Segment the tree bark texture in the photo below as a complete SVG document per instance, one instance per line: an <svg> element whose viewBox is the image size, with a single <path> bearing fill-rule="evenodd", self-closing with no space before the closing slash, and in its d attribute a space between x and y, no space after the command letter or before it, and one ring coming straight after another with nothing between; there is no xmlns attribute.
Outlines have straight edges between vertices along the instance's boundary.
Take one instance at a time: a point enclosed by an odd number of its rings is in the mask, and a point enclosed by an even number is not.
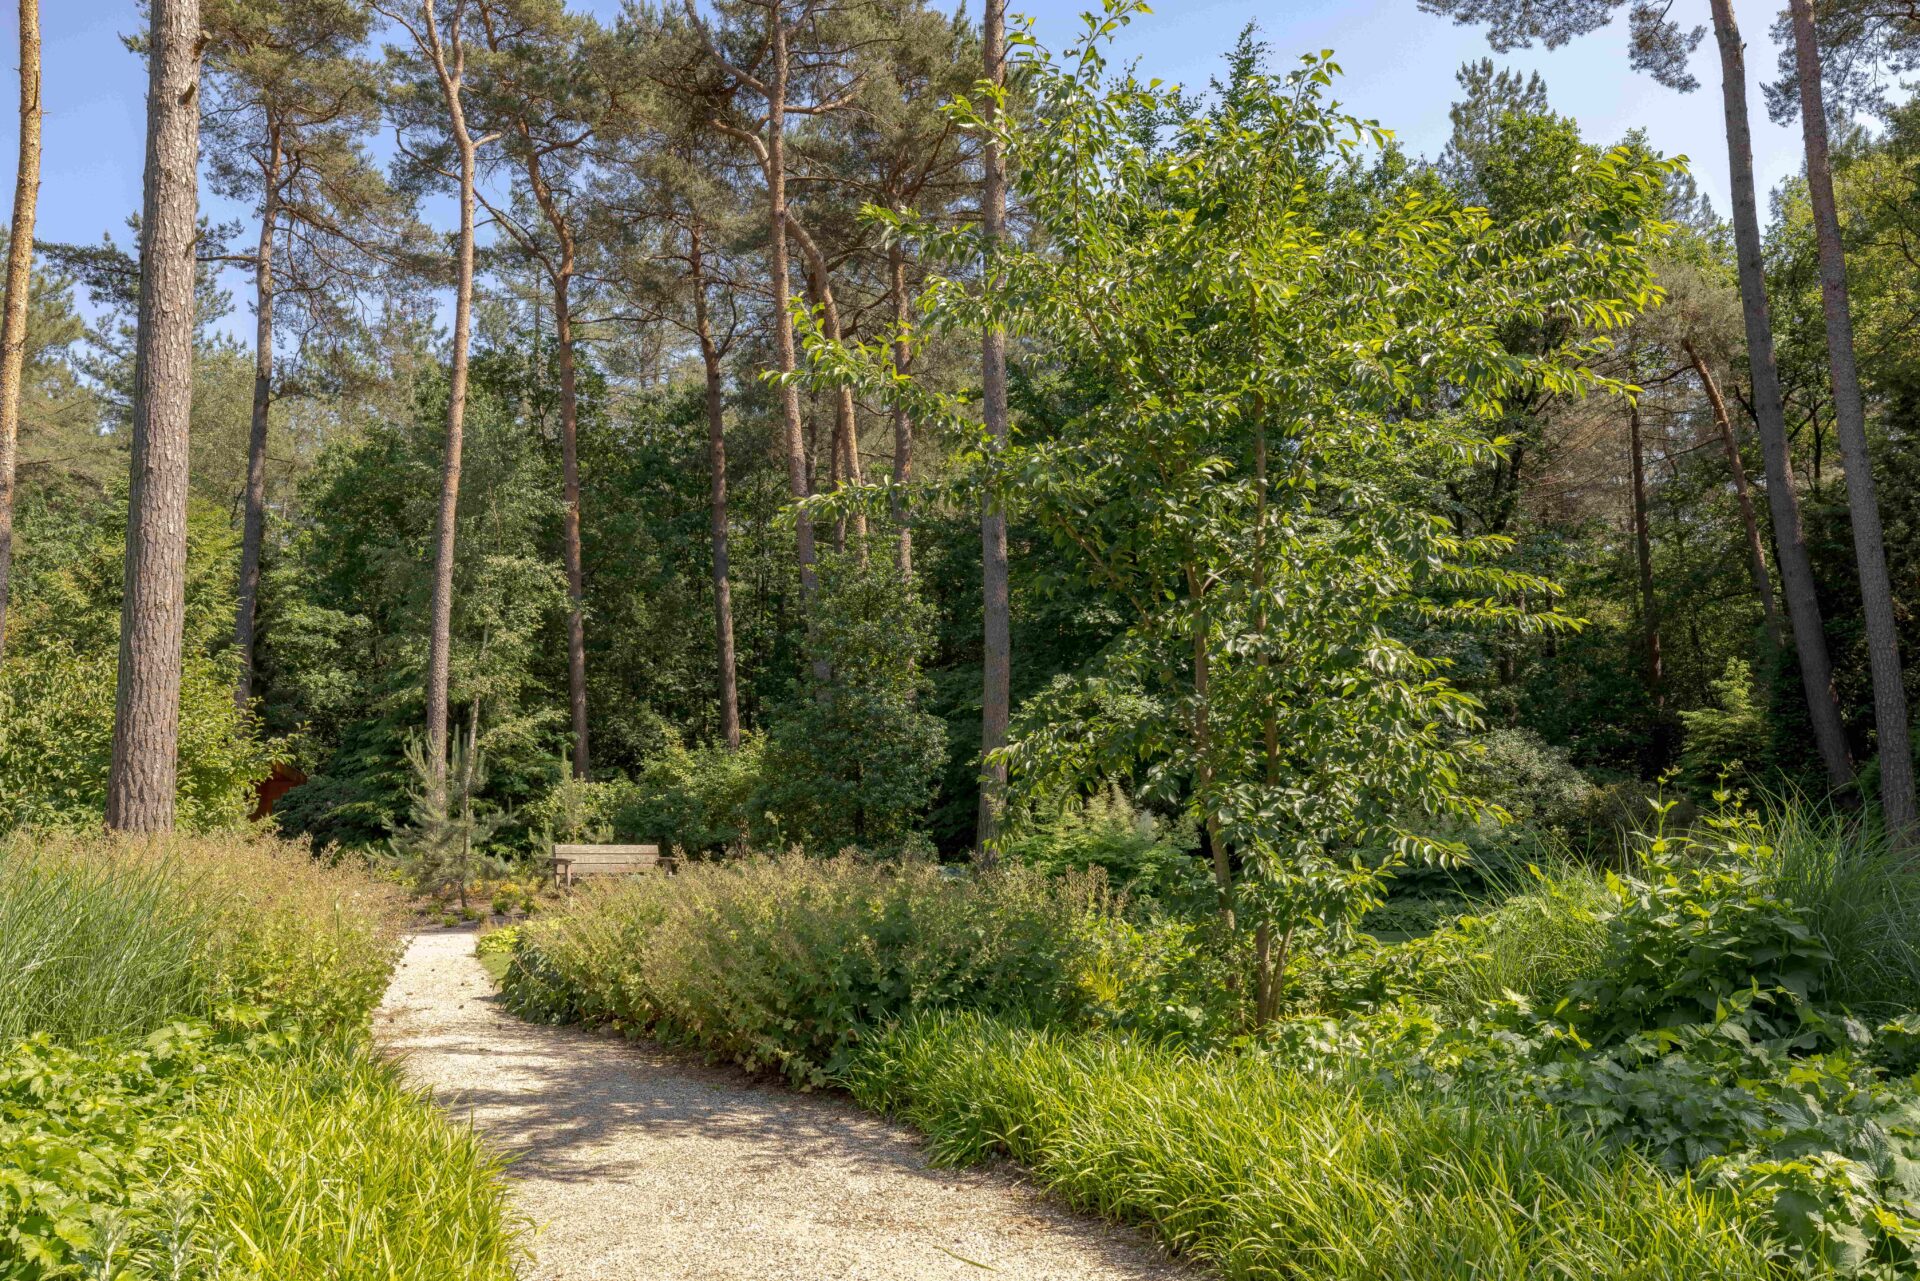
<svg viewBox="0 0 1920 1281"><path fill-rule="evenodd" d="M0 659L4 658L13 538L14 477L16 473L21 394L41 153L41 63L38 0L21 0L19 7L20 91L18 164L6 272L4 314L0 319Z"/></svg>
<svg viewBox="0 0 1920 1281"><path fill-rule="evenodd" d="M990 864L995 858L1007 783L1006 767L989 756L1006 745L1010 716L1010 595L1006 515L998 502L990 497L982 506L983 616L982 760L976 846L979 859ZM983 421L992 447L1003 447L1009 439L1005 331L990 324L982 336ZM983 158L982 231L989 275L994 269L991 259L1005 236L1006 172L998 143L988 141ZM983 33L985 79L996 85L1005 85L1005 0L986 0Z"/></svg>
<svg viewBox="0 0 1920 1281"><path fill-rule="evenodd" d="M906 490L911 481L912 467L913 423L905 407L897 404L892 411L893 440L891 514L896 533L896 566L903 580L912 574L912 532L906 509ZM906 334L908 307L904 251L897 241L889 245L889 288L896 334L893 355L894 369L903 376L910 372L911 350Z"/></svg>
<svg viewBox="0 0 1920 1281"><path fill-rule="evenodd" d="M1809 194L1815 228L1837 434L1843 457L1873 690L1880 770L1880 803L1890 835L1902 847L1920 837L1907 702L1902 682L1896 620L1853 342L1844 253L1832 183L1820 60L1811 0L1792 0L1791 7Z"/></svg>
<svg viewBox="0 0 1920 1281"><path fill-rule="evenodd" d="M729 527L722 357L714 339L707 301L701 238L696 230L690 233L690 253L695 323L704 368L710 478L710 522L711 564L722 733L729 751L738 751L741 738L728 555Z"/></svg>
<svg viewBox="0 0 1920 1281"><path fill-rule="evenodd" d="M1789 444L1773 343L1757 207L1742 43L1729 0L1712 0L1711 8L1723 69L1723 95L1737 261L1756 427L1761 441L1778 569L1813 732L1830 788L1842 789L1853 781L1853 764L1842 727L1821 614L1792 475Z"/></svg>
<svg viewBox="0 0 1920 1281"><path fill-rule="evenodd" d="M193 376L199 120L200 25L198 0L152 0L150 11L149 83L127 536L113 741L106 811L107 827L118 832L170 831L174 817L184 614L191 397Z"/></svg>
<svg viewBox="0 0 1920 1281"><path fill-rule="evenodd" d="M261 218L261 226L255 261L256 354L244 504L243 529L235 631L235 642L241 668L235 692L237 705L245 712L251 701L258 593L264 539L268 429L274 371L274 309L273 238L279 214L279 190L282 162L280 138L277 127L271 127Z"/></svg>

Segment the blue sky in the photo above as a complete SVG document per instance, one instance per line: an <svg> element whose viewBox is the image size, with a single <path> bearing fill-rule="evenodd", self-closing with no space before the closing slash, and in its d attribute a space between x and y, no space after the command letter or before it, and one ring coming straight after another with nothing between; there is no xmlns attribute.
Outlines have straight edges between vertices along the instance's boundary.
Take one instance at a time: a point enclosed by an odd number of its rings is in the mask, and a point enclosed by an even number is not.
<svg viewBox="0 0 1920 1281"><path fill-rule="evenodd" d="M1115 64L1137 59L1142 74L1203 86L1243 25L1257 20L1278 58L1332 48L1346 74L1339 94L1349 108L1392 129L1411 152L1433 156L1445 141L1458 64L1489 53L1482 33L1418 11L1414 0L1160 0L1153 15L1136 20L1116 45ZM43 0L45 141L38 237L46 240L91 241L121 225L140 200L145 79L141 63L120 41L139 21L134 0ZM1727 180L1721 133L1718 62L1709 37L1694 58L1702 89L1686 96L1663 88L1627 68L1623 17L1609 29L1552 53L1536 49L1495 57L1507 65L1543 73L1556 109L1577 118L1590 139L1614 140L1635 126L1645 128L1656 148L1689 157L1701 186L1725 213ZM1758 176L1765 192L1798 168L1799 131L1767 122L1757 86L1750 86ZM1012 8L1032 15L1042 42L1058 47L1072 38L1085 0L1009 0ZM1773 74L1775 55L1768 33L1777 4L1734 0L1747 39L1750 78ZM0 114L0 174L12 174L16 141L9 114ZM13 5L0 16L0 50L17 50ZM618 12L619 0L574 0L606 19ZM1707 19L1702 0L1682 0L1680 17ZM217 219L236 214L210 198L205 210ZM13 90L0 93L10 107Z"/></svg>

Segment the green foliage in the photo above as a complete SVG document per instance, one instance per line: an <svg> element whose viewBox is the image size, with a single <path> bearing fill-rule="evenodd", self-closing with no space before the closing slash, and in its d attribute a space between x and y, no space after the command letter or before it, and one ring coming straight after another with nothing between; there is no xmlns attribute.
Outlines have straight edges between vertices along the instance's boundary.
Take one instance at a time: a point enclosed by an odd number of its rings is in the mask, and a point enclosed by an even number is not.
<svg viewBox="0 0 1920 1281"><path fill-rule="evenodd" d="M1169 822L1133 804L1115 782L1083 799L1068 798L1023 816L1003 845L1005 857L1052 875L1078 870L1101 869L1115 889L1138 895L1167 896L1189 891L1198 866L1194 857L1199 843L1190 821Z"/></svg>
<svg viewBox="0 0 1920 1281"><path fill-rule="evenodd" d="M417 741L408 748L408 762L414 773L410 822L396 840L396 847L417 893L437 898L455 897L462 911L468 908L469 893L480 879L506 875L506 862L491 851L488 845L504 820L479 797L487 784L483 752L471 742L455 742L442 774L430 758L425 743Z"/></svg>
<svg viewBox="0 0 1920 1281"><path fill-rule="evenodd" d="M827 679L794 691L771 723L755 808L772 814L786 836L823 853L850 847L877 849L898 846L907 838L933 798L935 783L945 758L945 725L920 705L928 687L920 669L931 639L932 614L911 580L903 580L891 563L828 555L820 564L820 591L809 609L806 654Z"/></svg>
<svg viewBox="0 0 1920 1281"><path fill-rule="evenodd" d="M1235 1279L1292 1276L1368 1279L1591 1277L1772 1278L1759 1215L1740 1199L1687 1180L1671 1180L1635 1154L1616 1152L1539 1112L1510 1112L1477 1090L1435 1095L1381 1081L1360 1064L1323 1074L1291 1068L1264 1054L1198 1057L1113 1038L1016 1029L973 1016L911 1022L881 1038L856 1061L852 1081L856 1096L925 1130L942 1161L974 1162L1006 1154L1031 1169L1042 1185L1080 1206L1149 1225L1159 1237Z"/></svg>
<svg viewBox="0 0 1920 1281"><path fill-rule="evenodd" d="M522 816L537 836L538 844L565 843L607 843L612 841L615 830L615 816L633 799L635 787L625 779L591 780L576 778L563 760L558 767L558 781L524 810Z"/></svg>
<svg viewBox="0 0 1920 1281"><path fill-rule="evenodd" d="M678 1041L754 1069L777 1069L798 1085L817 1086L835 1080L874 1031L914 1011L956 1007L1068 1021L1083 1013L1087 997L1075 973L1087 915L1105 911L1097 878L1075 877L1057 883L1020 868L982 877L955 877L927 864L874 865L845 858L825 860L789 857L691 865L671 878L638 878L604 891L580 891L567 908L522 926L503 988L510 1008L535 1019L605 1023Z"/></svg>
<svg viewBox="0 0 1920 1281"><path fill-rule="evenodd" d="M765 775L766 741L758 735L744 735L738 751L728 751L723 743L688 747L676 735L642 761L634 782L624 786L625 801L613 814L613 824L620 835L688 853L743 852L751 842L776 839L776 824L756 808Z"/></svg>
<svg viewBox="0 0 1920 1281"><path fill-rule="evenodd" d="M0 1045L41 1033L72 1043L98 1036L139 1036L179 1017L209 1018L230 1004L268 1006L313 1027L363 1026L380 997L397 950L397 896L367 876L321 865L302 847L256 838L200 838L125 844L105 838L13 836L0 838Z"/></svg>
<svg viewBox="0 0 1920 1281"><path fill-rule="evenodd" d="M39 568L29 593L15 598L11 612L7 661L0 669L0 832L29 827L88 830L103 823L111 757L125 528L124 507L107 504L75 531L64 563ZM254 716L235 707L233 692L237 671L220 648L233 624L235 542L221 513L197 504L190 511L175 822L189 832L238 828L251 812L253 785L266 776L285 745L264 740Z"/></svg>
<svg viewBox="0 0 1920 1281"><path fill-rule="evenodd" d="M1680 765L1683 776L1696 787L1706 791L1727 778L1741 778L1764 763L1768 754L1768 731L1764 710L1756 695L1751 666L1742 659L1730 659L1722 677L1712 683L1716 705L1678 713L1686 733Z"/></svg>

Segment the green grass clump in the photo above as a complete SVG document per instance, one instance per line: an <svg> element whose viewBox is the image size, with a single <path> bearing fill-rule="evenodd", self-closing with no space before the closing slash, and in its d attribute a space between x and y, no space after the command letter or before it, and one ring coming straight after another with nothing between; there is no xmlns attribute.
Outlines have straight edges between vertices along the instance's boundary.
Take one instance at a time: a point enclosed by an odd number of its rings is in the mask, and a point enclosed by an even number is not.
<svg viewBox="0 0 1920 1281"><path fill-rule="evenodd" d="M198 1192L202 1204L200 1236L223 1257L222 1278L327 1278L331 1281L511 1281L521 1253L518 1221L506 1205L501 1163L468 1127L450 1124L425 1095L402 1084L393 1067L355 1043L334 1044L245 1073L209 1098L206 1123L193 1129L180 1147L183 1179Z"/></svg>
<svg viewBox="0 0 1920 1281"><path fill-rule="evenodd" d="M379 998L398 950L398 902L393 890L366 876L318 863L303 845L250 836L171 838L137 841L45 834L0 836L0 1045L41 1033L72 1043L98 1036L140 1036L178 1018L207 1018L234 1004L257 1005L314 1027L363 1023Z"/></svg>
<svg viewBox="0 0 1920 1281"><path fill-rule="evenodd" d="M1218 1266L1227 1277L1370 1281L1701 1278L1731 1281L1772 1277L1757 1209L1561 1126L1543 1111L1508 1112L1466 1092L1443 1093L1386 1085L1357 1069L1329 1076L1296 1071L1261 1053L1198 1057L1115 1038L1016 1029L971 1015L905 1024L870 1045L851 1071L855 1096L926 1131L940 1160L962 1164L1004 1154L1029 1167L1042 1184L1079 1207L1149 1225L1169 1246Z"/></svg>
<svg viewBox="0 0 1920 1281"><path fill-rule="evenodd" d="M1101 878L1081 874L1053 880L1021 867L983 876L955 877L926 864L883 865L846 858L815 860L795 856L692 865L673 877L635 878L620 886L580 891L566 909L523 925L503 987L510 1006L531 1019L607 1023L689 1044L753 1069L773 1068L804 1087L829 1083L873 1030L916 1011L958 1007L1072 1022L1087 1003L1078 961L1087 946L1086 923L1105 909Z"/></svg>

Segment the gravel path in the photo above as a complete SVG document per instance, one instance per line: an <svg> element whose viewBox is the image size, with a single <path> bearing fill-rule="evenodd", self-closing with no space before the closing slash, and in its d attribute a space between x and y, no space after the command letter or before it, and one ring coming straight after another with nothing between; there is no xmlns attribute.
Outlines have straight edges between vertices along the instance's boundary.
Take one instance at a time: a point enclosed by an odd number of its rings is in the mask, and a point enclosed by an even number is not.
<svg viewBox="0 0 1920 1281"><path fill-rule="evenodd" d="M1141 1237L1068 1213L1007 1173L930 1169L913 1135L838 1098L790 1092L647 1045L584 1031L527 1025L501 1010L467 932L435 931L414 938L375 1021L381 1043L404 1056L409 1074L513 1152L517 1205L538 1223L533 1281L973 1281L994 1273L1024 1281L1169 1281L1198 1275L1173 1263Z"/></svg>

